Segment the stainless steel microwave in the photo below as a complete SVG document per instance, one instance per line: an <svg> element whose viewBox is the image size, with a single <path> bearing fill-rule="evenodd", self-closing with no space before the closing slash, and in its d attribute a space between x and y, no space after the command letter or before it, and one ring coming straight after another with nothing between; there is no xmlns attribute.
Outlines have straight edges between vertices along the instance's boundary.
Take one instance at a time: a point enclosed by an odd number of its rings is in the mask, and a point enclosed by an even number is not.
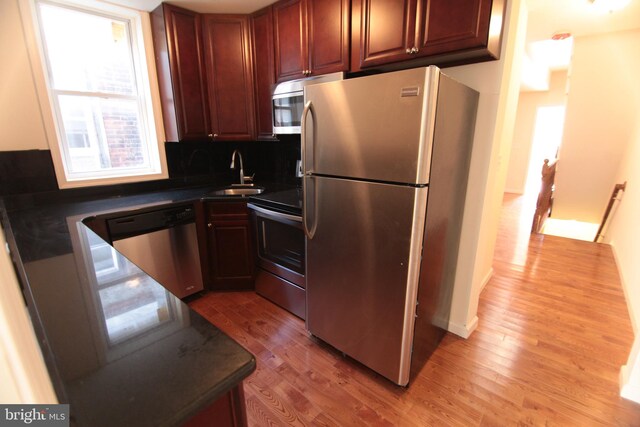
<svg viewBox="0 0 640 427"><path fill-rule="evenodd" d="M341 80L345 77L343 72L322 75L284 82L277 85L274 90L272 98L273 130L274 134L299 134L301 131L300 125L304 103L304 87L308 85Z"/></svg>

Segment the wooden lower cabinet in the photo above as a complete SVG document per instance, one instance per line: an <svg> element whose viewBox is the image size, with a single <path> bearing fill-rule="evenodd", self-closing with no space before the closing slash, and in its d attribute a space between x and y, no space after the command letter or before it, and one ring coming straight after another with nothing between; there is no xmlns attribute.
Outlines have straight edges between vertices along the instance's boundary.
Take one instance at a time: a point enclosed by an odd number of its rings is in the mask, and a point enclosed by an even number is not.
<svg viewBox="0 0 640 427"><path fill-rule="evenodd" d="M242 382L234 388L184 423L182 427L243 427L247 426L246 408L245 403Z"/></svg>
<svg viewBox="0 0 640 427"><path fill-rule="evenodd" d="M255 270L255 251L253 246L252 227L246 202L216 201L205 203L206 232L208 271L209 277L208 284L210 290L246 290L254 288Z"/></svg>

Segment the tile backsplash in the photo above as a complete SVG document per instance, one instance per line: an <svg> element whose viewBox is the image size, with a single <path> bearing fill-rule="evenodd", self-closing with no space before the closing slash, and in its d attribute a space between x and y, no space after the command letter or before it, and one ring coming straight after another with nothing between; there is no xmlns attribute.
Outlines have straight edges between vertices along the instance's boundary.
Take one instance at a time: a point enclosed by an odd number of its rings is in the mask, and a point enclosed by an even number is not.
<svg viewBox="0 0 640 427"><path fill-rule="evenodd" d="M57 190L58 187L51 155L50 150L22 150L18 151L0 151L0 196L47 191Z"/></svg>
<svg viewBox="0 0 640 427"><path fill-rule="evenodd" d="M222 141L210 142L165 142L165 147L170 178L180 178L207 175L222 182L238 181L239 170L230 170L231 156L235 149L239 149L242 155L245 175L255 175L255 181L296 183L296 163L300 158L300 143L299 136L286 136L277 141L226 142Z"/></svg>
<svg viewBox="0 0 640 427"><path fill-rule="evenodd" d="M223 141L209 142L166 142L165 147L170 180L200 181L204 178L207 182L224 184L239 181L239 171L230 169L231 155L235 149L239 149L243 157L245 175L255 175L255 183L268 182L299 184L300 178L296 178L296 163L300 158L300 136L285 136L278 141L227 142ZM22 150L20 151L0 151L0 197L23 194L56 191L58 187L50 150Z"/></svg>

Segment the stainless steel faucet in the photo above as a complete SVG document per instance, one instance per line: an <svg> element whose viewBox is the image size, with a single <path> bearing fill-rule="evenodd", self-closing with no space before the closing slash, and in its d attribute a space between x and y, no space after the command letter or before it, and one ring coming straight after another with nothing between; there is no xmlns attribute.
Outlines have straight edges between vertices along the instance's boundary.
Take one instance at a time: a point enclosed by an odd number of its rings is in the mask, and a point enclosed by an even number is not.
<svg viewBox="0 0 640 427"><path fill-rule="evenodd" d="M240 166L240 183L242 186L245 182L245 180L243 168L243 161L242 156L239 150L235 149L232 154L230 169L235 169L235 163L236 153L239 158Z"/></svg>

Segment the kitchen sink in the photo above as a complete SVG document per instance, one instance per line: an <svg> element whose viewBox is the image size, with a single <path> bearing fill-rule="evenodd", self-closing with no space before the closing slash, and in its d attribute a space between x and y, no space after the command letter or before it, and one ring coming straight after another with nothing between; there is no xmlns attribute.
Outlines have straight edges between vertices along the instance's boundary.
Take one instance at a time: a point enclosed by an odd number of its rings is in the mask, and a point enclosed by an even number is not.
<svg viewBox="0 0 640 427"><path fill-rule="evenodd" d="M255 195L260 194L264 192L264 187L258 187L250 185L232 185L232 186L216 190L209 193L208 194L212 196L224 196Z"/></svg>

